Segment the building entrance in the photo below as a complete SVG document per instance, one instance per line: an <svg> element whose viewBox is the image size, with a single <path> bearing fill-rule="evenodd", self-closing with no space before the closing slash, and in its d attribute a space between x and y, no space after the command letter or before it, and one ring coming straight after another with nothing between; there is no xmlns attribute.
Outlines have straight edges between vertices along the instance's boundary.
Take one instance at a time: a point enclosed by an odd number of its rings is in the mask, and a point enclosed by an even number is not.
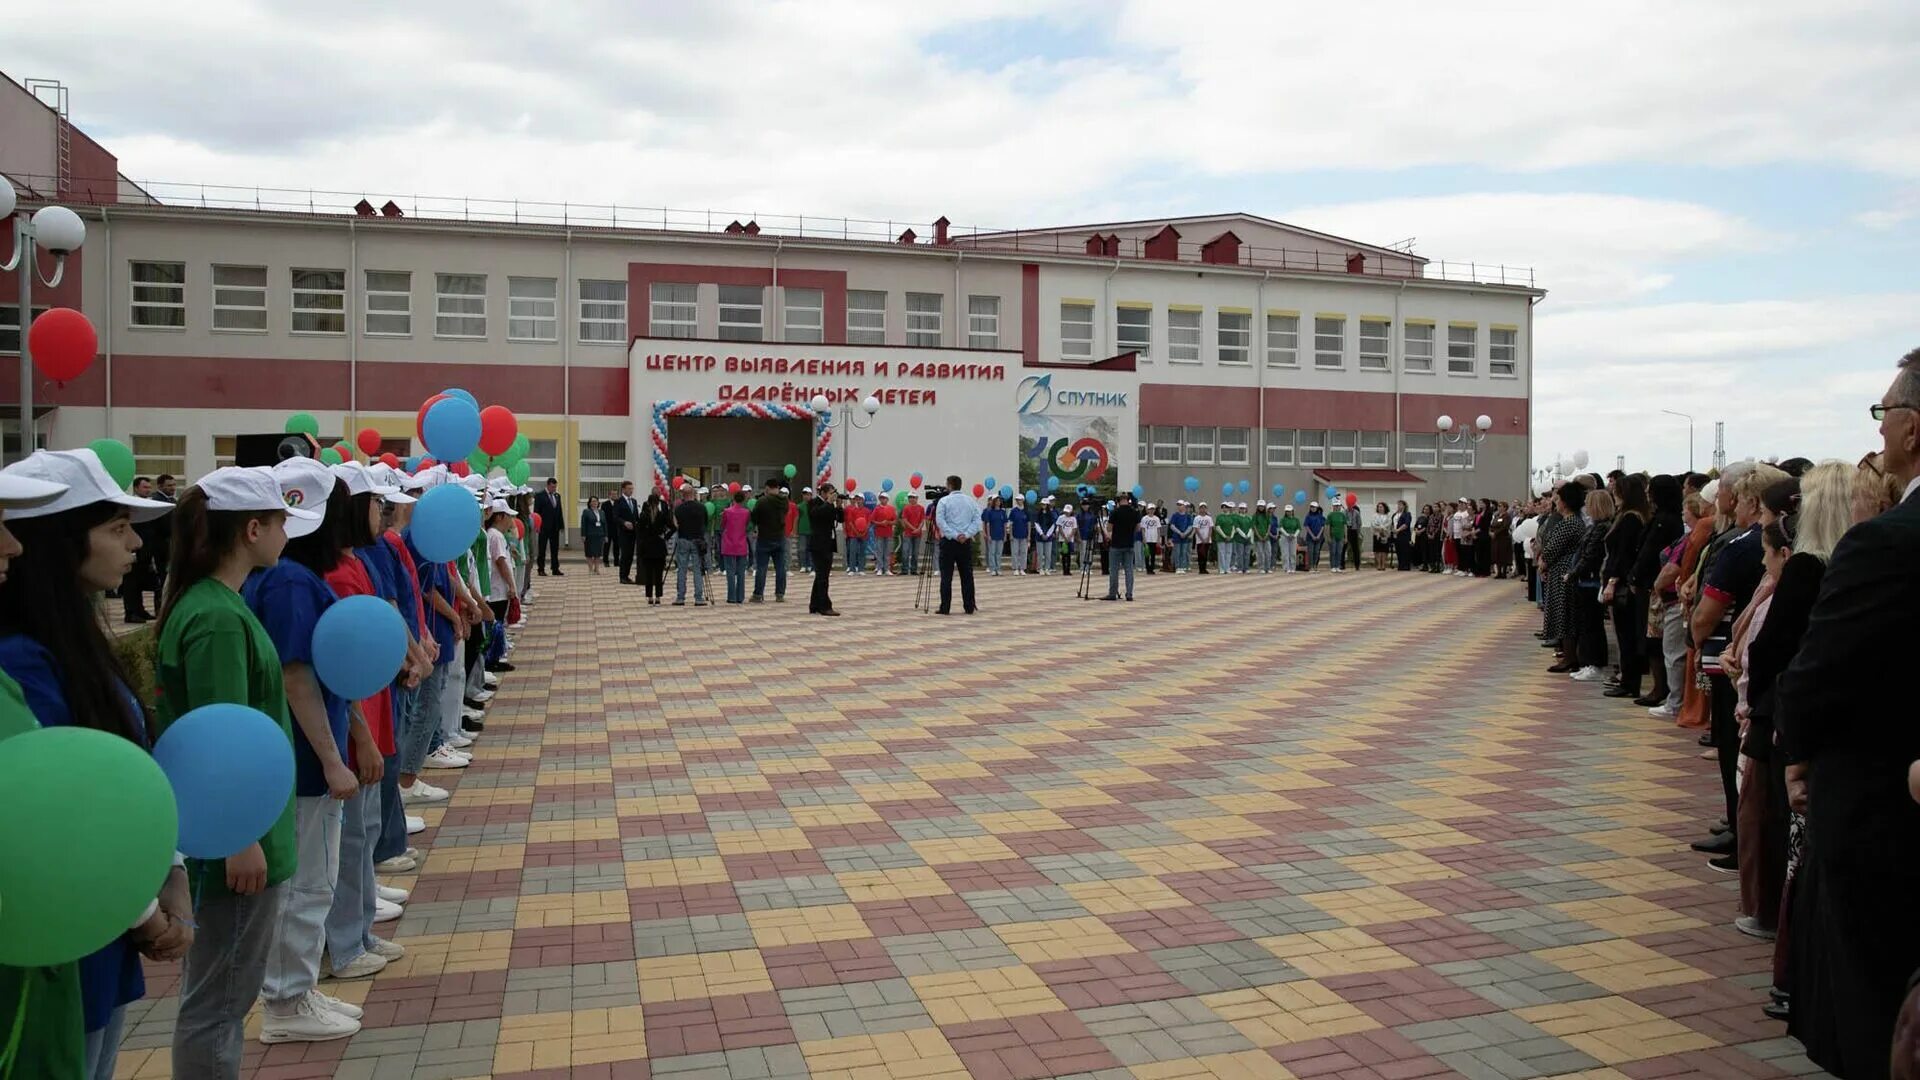
<svg viewBox="0 0 1920 1080"><path fill-rule="evenodd" d="M737 417L687 417L672 417L667 420L672 473L690 476L705 486L735 482L757 487L769 479L781 479L794 489L811 484L811 423L800 420L771 420ZM784 469L789 463L796 467L796 476L785 482Z"/></svg>

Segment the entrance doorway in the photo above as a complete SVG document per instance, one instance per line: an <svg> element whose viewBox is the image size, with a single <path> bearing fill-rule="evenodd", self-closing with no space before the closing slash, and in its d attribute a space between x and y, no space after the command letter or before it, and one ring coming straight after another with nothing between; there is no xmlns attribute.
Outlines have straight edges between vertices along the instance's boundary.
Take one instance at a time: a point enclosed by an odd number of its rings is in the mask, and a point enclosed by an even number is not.
<svg viewBox="0 0 1920 1080"><path fill-rule="evenodd" d="M704 486L738 481L756 488L767 479L784 479L785 465L793 464L798 472L787 484L795 489L811 483L811 423L801 420L768 420L740 417L686 417L668 418L671 474L691 476Z"/></svg>

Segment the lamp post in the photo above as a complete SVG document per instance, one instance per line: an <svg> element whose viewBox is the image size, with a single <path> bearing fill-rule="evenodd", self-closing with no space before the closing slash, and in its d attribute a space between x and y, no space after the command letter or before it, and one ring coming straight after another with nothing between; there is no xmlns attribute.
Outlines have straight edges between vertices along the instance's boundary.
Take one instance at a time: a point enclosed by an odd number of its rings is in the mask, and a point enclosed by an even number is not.
<svg viewBox="0 0 1920 1080"><path fill-rule="evenodd" d="M1449 445L1457 445L1467 442L1477 445L1485 440L1493 424L1491 417L1483 414L1478 416L1470 426L1458 422L1450 415L1442 414L1434 421L1439 438Z"/></svg>
<svg viewBox="0 0 1920 1080"><path fill-rule="evenodd" d="M1689 430L1689 473L1693 472L1695 463L1694 419L1692 415L1677 411L1663 408L1660 412L1682 418L1688 422Z"/></svg>
<svg viewBox="0 0 1920 1080"><path fill-rule="evenodd" d="M814 412L826 416L824 422L829 429L839 429L844 432L842 470L843 478L851 473L850 454L851 431L855 429L863 430L872 426L874 416L880 407L878 398L869 394L857 407L850 401L841 403L837 419L832 414L832 405L825 395L816 394L808 403Z"/></svg>
<svg viewBox="0 0 1920 1080"><path fill-rule="evenodd" d="M31 214L16 212L17 194L9 182L0 175L0 219L12 218L14 233L14 249L9 259L0 266L0 272L19 269L18 310L20 389L20 457L23 461L35 450L33 407L33 371L29 334L32 317L32 292L35 278L40 275L36 249L42 246L54 255L53 275L41 279L47 288L57 288L63 280L67 256L81 247L85 237L85 225L77 214L65 207L47 204Z"/></svg>

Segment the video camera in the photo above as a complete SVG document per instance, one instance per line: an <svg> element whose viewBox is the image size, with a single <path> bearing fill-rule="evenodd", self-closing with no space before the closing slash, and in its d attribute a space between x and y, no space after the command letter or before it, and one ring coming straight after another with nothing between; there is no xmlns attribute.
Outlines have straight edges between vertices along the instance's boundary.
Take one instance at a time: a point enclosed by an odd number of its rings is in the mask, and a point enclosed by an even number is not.
<svg viewBox="0 0 1920 1080"><path fill-rule="evenodd" d="M934 504L941 498L950 493L950 489L943 486L926 484L922 486L921 493L930 513Z"/></svg>

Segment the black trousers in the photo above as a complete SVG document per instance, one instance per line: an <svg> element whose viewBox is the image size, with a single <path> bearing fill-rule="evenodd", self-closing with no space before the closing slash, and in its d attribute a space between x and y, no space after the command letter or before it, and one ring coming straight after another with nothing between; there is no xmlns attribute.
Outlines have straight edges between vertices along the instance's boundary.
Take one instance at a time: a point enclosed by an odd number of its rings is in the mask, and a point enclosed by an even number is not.
<svg viewBox="0 0 1920 1080"><path fill-rule="evenodd" d="M536 568L545 567L555 574L560 573L559 556L561 533L559 529L543 530L538 534L535 564Z"/></svg>
<svg viewBox="0 0 1920 1080"><path fill-rule="evenodd" d="M1202 574L1208 573L1207 567L1209 558L1212 553L1213 545L1210 541L1197 541L1196 546L1196 553L1197 573Z"/></svg>
<svg viewBox="0 0 1920 1080"><path fill-rule="evenodd" d="M829 576L834 560L834 550L830 548L814 548L811 553L814 569L814 577L810 596L809 613L832 611L833 607L829 592Z"/></svg>
<svg viewBox="0 0 1920 1080"><path fill-rule="evenodd" d="M137 555L133 567L123 580L119 591L123 604L123 614L129 616L148 613L145 601L145 592L152 589L156 594L156 609L158 605L159 589L155 583L152 561L148 558Z"/></svg>
<svg viewBox="0 0 1920 1080"><path fill-rule="evenodd" d="M1397 565L1397 569L1401 571L1411 571L1414 567L1413 543L1409 538L1402 537L1394 539L1394 548Z"/></svg>
<svg viewBox="0 0 1920 1080"><path fill-rule="evenodd" d="M637 546L635 532L622 527L613 531L611 539L615 546L620 579L624 582L629 581Z"/></svg>
<svg viewBox="0 0 1920 1080"><path fill-rule="evenodd" d="M1537 564L1531 560L1527 560L1524 565L1527 587L1527 598L1529 602L1537 602L1539 595L1538 591L1540 587Z"/></svg>
<svg viewBox="0 0 1920 1080"><path fill-rule="evenodd" d="M1723 675L1710 675L1710 733L1714 742L1722 781L1728 823L1737 844L1738 814L1738 798L1736 782L1739 751L1739 726L1736 716L1736 691L1731 681Z"/></svg>
<svg viewBox="0 0 1920 1080"><path fill-rule="evenodd" d="M646 597L664 598L664 573L666 561L665 556L640 556L639 561L640 582L646 589Z"/></svg>
<svg viewBox="0 0 1920 1080"><path fill-rule="evenodd" d="M941 539L939 550L940 588L940 613L948 613L951 607L953 578L957 570L960 579L963 609L967 614L976 611L976 600L973 573L972 544L970 540Z"/></svg>
<svg viewBox="0 0 1920 1080"><path fill-rule="evenodd" d="M1648 599L1645 594L1618 590L1612 611L1614 627L1620 647L1621 686L1638 696L1646 663L1645 652Z"/></svg>
<svg viewBox="0 0 1920 1080"><path fill-rule="evenodd" d="M1608 649L1605 627L1605 613L1599 599L1598 587L1576 584L1572 588L1572 603L1577 659L1581 666L1604 667L1608 664Z"/></svg>

